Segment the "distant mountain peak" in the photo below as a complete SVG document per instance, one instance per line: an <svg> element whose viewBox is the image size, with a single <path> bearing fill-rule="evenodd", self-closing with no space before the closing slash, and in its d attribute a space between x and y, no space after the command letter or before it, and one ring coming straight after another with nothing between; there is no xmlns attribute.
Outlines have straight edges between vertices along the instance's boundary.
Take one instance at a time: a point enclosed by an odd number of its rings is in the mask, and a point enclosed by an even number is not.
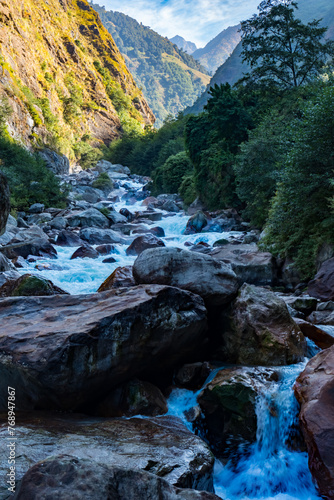
<svg viewBox="0 0 334 500"><path fill-rule="evenodd" d="M169 40L173 43L179 48L183 50L189 54L191 54L197 50L197 48L196 44L190 41L186 41L182 36L177 35L172 38Z"/></svg>

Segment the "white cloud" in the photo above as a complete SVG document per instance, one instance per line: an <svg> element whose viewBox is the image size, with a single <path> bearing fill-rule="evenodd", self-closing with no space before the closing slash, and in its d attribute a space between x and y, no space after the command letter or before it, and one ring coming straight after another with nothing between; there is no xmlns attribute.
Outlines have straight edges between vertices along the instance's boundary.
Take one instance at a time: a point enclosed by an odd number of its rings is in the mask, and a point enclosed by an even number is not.
<svg viewBox="0 0 334 500"><path fill-rule="evenodd" d="M170 38L176 35L180 35L189 40L196 43L199 46L203 46L220 32L229 26L237 24L255 13L259 0L217 0L95 0L100 4L111 10L123 12L155 30L160 34Z"/></svg>

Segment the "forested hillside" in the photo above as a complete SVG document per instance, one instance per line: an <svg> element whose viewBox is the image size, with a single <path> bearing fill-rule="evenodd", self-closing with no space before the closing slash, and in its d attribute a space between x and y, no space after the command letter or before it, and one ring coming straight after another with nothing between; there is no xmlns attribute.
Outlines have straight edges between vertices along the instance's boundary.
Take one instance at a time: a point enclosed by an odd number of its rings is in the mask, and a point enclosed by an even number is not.
<svg viewBox="0 0 334 500"><path fill-rule="evenodd" d="M103 23L113 37L137 83L142 89L145 96L157 119L157 125L162 125L164 119L170 114L175 115L186 107L191 106L196 99L203 91L210 80L206 69L190 55L180 49L167 39L123 13L108 11L103 7L93 4L94 9L99 13Z"/></svg>
<svg viewBox="0 0 334 500"><path fill-rule="evenodd" d="M242 50L241 42L238 44L228 59L218 68L206 90L187 112L196 113L202 111L204 106L207 102L209 97L209 91L210 87L216 84L226 83L235 84L248 70L248 65L242 62L241 54ZM334 6L332 0L321 0L315 5L312 0L300 0L298 4L297 16L305 23L311 21L315 18L320 20L320 25L328 27L325 37L334 40ZM194 57L197 57L195 52Z"/></svg>

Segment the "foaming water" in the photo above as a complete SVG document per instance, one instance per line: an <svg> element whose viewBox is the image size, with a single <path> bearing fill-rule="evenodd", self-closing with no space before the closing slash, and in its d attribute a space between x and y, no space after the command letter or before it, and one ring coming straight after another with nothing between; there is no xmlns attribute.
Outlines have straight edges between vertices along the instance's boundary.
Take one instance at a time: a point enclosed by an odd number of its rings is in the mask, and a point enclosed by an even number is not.
<svg viewBox="0 0 334 500"><path fill-rule="evenodd" d="M279 375L279 382L272 381L264 383L262 393L257 397L256 410L258 427L256 443L250 446L248 450L241 453L237 461L232 460L224 466L220 461L216 461L214 472L215 494L225 500L320 500L312 480L311 474L308 467L308 458L306 453L292 449L295 435L295 430L298 426L298 404L293 393L293 385L298 375L304 368L308 360L296 365L274 368ZM192 424L187 421L187 412L197 405L197 396L201 391L195 392L183 389L175 389L171 394L168 401L169 415L179 416L188 429L192 430ZM212 373L204 385L214 378L220 368Z"/></svg>
<svg viewBox="0 0 334 500"><path fill-rule="evenodd" d="M271 382L262 395L258 396L256 410L258 425L256 442L250 448L248 454L240 458L236 464L229 463L225 466L217 461L215 469L215 492L225 500L319 500L308 466L308 458L306 453L290 449L293 438L293 430L298 424L298 405L293 393L293 384L307 362L296 365L279 368L280 382Z"/></svg>

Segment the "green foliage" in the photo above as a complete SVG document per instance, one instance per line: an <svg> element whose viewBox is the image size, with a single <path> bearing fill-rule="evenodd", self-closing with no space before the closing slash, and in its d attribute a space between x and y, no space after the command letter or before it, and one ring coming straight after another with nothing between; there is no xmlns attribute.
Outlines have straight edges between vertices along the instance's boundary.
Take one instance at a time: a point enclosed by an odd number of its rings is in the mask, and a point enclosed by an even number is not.
<svg viewBox="0 0 334 500"><path fill-rule="evenodd" d="M172 193L170 194L178 193L183 180L185 176L191 174L193 167L186 153L185 152L181 152L173 156L170 156L163 165L155 170L153 175L154 189L155 193L159 194L164 193Z"/></svg>
<svg viewBox="0 0 334 500"><path fill-rule="evenodd" d="M195 168L195 181L196 191L209 208L215 209L238 205L238 199L235 193L235 177L233 169L234 157L241 142L247 139L248 130L252 125L251 115L240 98L237 91L232 89L228 83L210 89L211 98L205 108L205 112L197 116L189 117L186 128L186 144L189 156Z"/></svg>
<svg viewBox="0 0 334 500"><path fill-rule="evenodd" d="M141 175L152 175L153 171L163 165L168 158L184 150L183 134L187 118L180 116L177 120L171 119L166 121L164 126L159 131L146 131L145 135L135 136L129 136L117 141L112 142L110 146L109 151L105 154L105 158L115 164L119 163L128 166L132 172Z"/></svg>
<svg viewBox="0 0 334 500"><path fill-rule="evenodd" d="M260 124L256 129L250 132L249 141L242 144L234 165L237 181L237 194L241 201L246 203L246 207L243 212L243 216L256 226L261 228L267 220L271 201L275 194L277 185L282 168L281 160L289 145L289 141L286 133L287 125L289 118L285 112L274 109L269 111Z"/></svg>
<svg viewBox="0 0 334 500"><path fill-rule="evenodd" d="M110 211L109 209L105 207L106 208L101 208L99 209L100 213L106 217L108 217L110 215Z"/></svg>
<svg viewBox="0 0 334 500"><path fill-rule="evenodd" d="M287 89L300 86L308 82L321 72L326 64L327 56L334 54L334 45L332 41L324 42L323 38L327 28L319 28L320 20L303 24L300 20L295 18L294 11L298 7L294 1L287 0L283 3L277 0L265 0L260 3L259 14L241 23L242 35L242 60L250 65L251 70L243 80L247 82L259 82L264 85L277 86L281 89Z"/></svg>
<svg viewBox="0 0 334 500"><path fill-rule="evenodd" d="M8 135L7 128L7 119L12 115L13 111L10 105L9 104L8 98L4 97L0 100L0 136Z"/></svg>
<svg viewBox="0 0 334 500"><path fill-rule="evenodd" d="M87 141L82 140L74 144L73 149L76 159L80 165L83 169L94 168L99 160L103 157L103 153L100 149L92 147Z"/></svg>
<svg viewBox="0 0 334 500"><path fill-rule="evenodd" d="M48 207L53 206L62 207L66 207L66 202L67 191L60 186L59 181L51 171L47 169L43 160L36 154L32 154L22 147L6 137L0 135L0 162L1 170L7 178L11 195L11 206L13 210L25 210L33 203L42 203Z"/></svg>
<svg viewBox="0 0 334 500"><path fill-rule="evenodd" d="M64 119L68 124L72 125L79 119L82 114L81 109L84 103L83 96L83 91L81 87L75 83L75 79L70 72L65 79L66 86L70 95L68 96L62 96L63 106L63 115Z"/></svg>
<svg viewBox="0 0 334 500"><path fill-rule="evenodd" d="M184 176L181 184L179 189L179 193L181 196L186 206L189 206L196 199L197 195L194 177L194 175L188 175Z"/></svg>
<svg viewBox="0 0 334 500"><path fill-rule="evenodd" d="M103 190L111 190L113 187L113 183L109 176L106 172L101 172L103 173L100 173L97 179L93 182L92 187Z"/></svg>
<svg viewBox="0 0 334 500"><path fill-rule="evenodd" d="M334 216L330 209L330 200L334 194L333 177L334 157L334 88L332 84L319 89L318 95L304 105L302 116L292 122L288 132L291 138L291 146L282 161L284 167L266 227L265 245L278 255L291 257L295 260L303 278L310 278L314 272L315 255L320 245L324 242L334 243Z"/></svg>
<svg viewBox="0 0 334 500"><path fill-rule="evenodd" d="M191 56L179 49L167 39L133 19L119 12L106 11L103 7L93 4L94 9L98 11L102 21L113 37L117 45L124 56L128 67L144 94L157 119L157 126L161 126L165 118L171 113L175 115L187 106L191 105L208 83L207 70Z"/></svg>

